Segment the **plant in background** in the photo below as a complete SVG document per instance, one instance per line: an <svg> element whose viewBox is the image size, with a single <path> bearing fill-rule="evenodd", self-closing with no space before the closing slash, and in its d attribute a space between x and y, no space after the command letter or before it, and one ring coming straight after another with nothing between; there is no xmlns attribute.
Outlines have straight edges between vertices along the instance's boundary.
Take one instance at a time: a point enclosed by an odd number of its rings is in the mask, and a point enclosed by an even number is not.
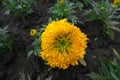
<svg viewBox="0 0 120 80"><path fill-rule="evenodd" d="M88 12L84 14L88 14L85 16L87 16L86 20L89 21L91 21L99 19L105 22L107 20L112 16L110 15L113 15L114 10L112 6L108 0L103 0L99 2L94 2L94 0L91 4L93 8L88 11L86 11Z"/></svg>
<svg viewBox="0 0 120 80"><path fill-rule="evenodd" d="M9 35L7 30L8 26L7 26L3 28L0 28L0 53L5 53L11 50L12 48L12 40L10 39L10 35Z"/></svg>
<svg viewBox="0 0 120 80"><path fill-rule="evenodd" d="M20 71L19 74L19 80L26 80L26 79L28 80L32 80L31 76L29 75L31 74L27 74L23 71ZM43 75L42 77L43 74L40 74L40 75L36 77L38 78L34 80L43 80ZM52 76L47 76L44 80L52 80Z"/></svg>
<svg viewBox="0 0 120 80"><path fill-rule="evenodd" d="M87 6L94 0L76 0L75 2L77 6L78 6L81 11L82 9L82 8Z"/></svg>
<svg viewBox="0 0 120 80"><path fill-rule="evenodd" d="M103 24L102 28L103 26L103 33L107 34L108 35L113 39L114 39L114 30L113 32L112 27L116 24L111 24L114 23L112 20L113 17L116 12L116 8L113 8L112 4L107 0L103 0L99 2L94 2L94 0L91 4L93 8L85 12L85 14L84 14L86 18L85 17L86 21L100 20Z"/></svg>
<svg viewBox="0 0 120 80"><path fill-rule="evenodd" d="M78 28L76 28L78 27L73 25L75 24L71 24L65 19L61 19L63 20L55 21L54 21L48 24L44 32L42 33L41 40L42 41L41 44L42 51L40 52L40 56L46 61L49 66L53 68L57 67L61 69L66 69L71 65L73 66L78 65L78 61L80 60L80 61L82 60L83 61L85 53L85 49L87 48L87 41L88 39L84 33Z"/></svg>
<svg viewBox="0 0 120 80"><path fill-rule="evenodd" d="M33 12L33 9L31 8L31 4L35 2L35 0L3 0L2 2L4 9L5 13L3 14L8 15L11 13L12 13L16 16L20 18L25 18L26 17Z"/></svg>
<svg viewBox="0 0 120 80"><path fill-rule="evenodd" d="M67 20L73 23L77 23L77 17L74 15L72 14L76 12L73 10L75 7L74 3L70 2L69 2L66 0L59 0L61 1L58 0L56 4L52 7L49 9L49 12L53 13L52 14L52 20L61 20L59 19L67 18Z"/></svg>
<svg viewBox="0 0 120 80"><path fill-rule="evenodd" d="M88 76L94 80L120 80L120 56L116 50L114 49L113 48L114 56L114 57L112 61L108 59L105 58L101 60L100 74L94 73L94 72L88 75Z"/></svg>

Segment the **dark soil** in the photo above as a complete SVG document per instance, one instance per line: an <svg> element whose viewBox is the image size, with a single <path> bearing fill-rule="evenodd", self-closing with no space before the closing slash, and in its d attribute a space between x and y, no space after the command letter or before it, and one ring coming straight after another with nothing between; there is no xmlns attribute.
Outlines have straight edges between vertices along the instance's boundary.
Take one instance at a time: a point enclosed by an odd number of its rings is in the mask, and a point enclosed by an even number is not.
<svg viewBox="0 0 120 80"><path fill-rule="evenodd" d="M85 50L87 51L86 53L85 60L87 64L87 67L85 67L79 64L78 66L72 67L72 66L68 69L67 70L51 69L49 71L49 67L43 63L42 59L33 55L29 58L27 58L27 53L34 48L31 45L31 44L34 40L29 34L31 29L34 28L39 28L43 25L41 24L47 24L48 22L48 18L49 18L51 14L48 13L48 9L56 2L51 0L48 2L45 0L38 0L36 4L33 5L33 8L35 12L31 15L25 20L22 20L15 17L12 14L8 16L5 16L3 10L2 4L0 2L0 27L4 26L9 25L9 26L8 30L11 36L11 38L13 41L12 47L13 45L12 51L5 53L0 55L0 80L24 80L22 77L25 77L25 80L33 80L37 80L37 76L41 76L41 79L39 80L46 80L44 79L50 76L54 77L53 78L53 80L88 80L88 77L84 76L87 74L94 71L97 72L98 72L98 68L100 67L99 60L100 57L108 57L112 58L112 48L115 48L120 54L120 36L119 38L120 32L115 31L115 39L113 40L108 37L99 36L101 35L102 28L101 30L102 23L101 25L100 21L87 22L86 21L84 25L78 23L77 26L81 28L81 30L87 34L89 38L88 44L88 48ZM120 29L120 26L116 26L119 27ZM97 39L97 40L94 39L98 38Z"/></svg>

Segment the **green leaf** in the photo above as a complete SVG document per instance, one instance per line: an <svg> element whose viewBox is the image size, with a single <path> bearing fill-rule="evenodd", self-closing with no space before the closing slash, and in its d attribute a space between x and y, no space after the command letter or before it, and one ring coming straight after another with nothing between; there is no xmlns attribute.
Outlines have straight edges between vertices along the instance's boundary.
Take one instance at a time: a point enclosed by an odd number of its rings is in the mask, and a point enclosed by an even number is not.
<svg viewBox="0 0 120 80"><path fill-rule="evenodd" d="M114 79L115 80L119 80L119 79L116 73L115 72L115 68L112 67L112 65L109 65L111 75Z"/></svg>
<svg viewBox="0 0 120 80"><path fill-rule="evenodd" d="M3 43L0 43L0 47L3 47Z"/></svg>
<svg viewBox="0 0 120 80"><path fill-rule="evenodd" d="M113 26L110 28L116 31L120 32L120 28L116 27L117 26Z"/></svg>
<svg viewBox="0 0 120 80"><path fill-rule="evenodd" d="M52 76L49 77L44 80L52 80Z"/></svg>
<svg viewBox="0 0 120 80"><path fill-rule="evenodd" d="M21 71L19 80L25 80L25 74L26 73L22 72Z"/></svg>
<svg viewBox="0 0 120 80"><path fill-rule="evenodd" d="M80 59L79 61L82 65L86 67L87 65L84 59Z"/></svg>
<svg viewBox="0 0 120 80"><path fill-rule="evenodd" d="M6 10L4 14L5 15L9 15L11 11L10 10Z"/></svg>
<svg viewBox="0 0 120 80"><path fill-rule="evenodd" d="M110 29L107 29L106 33L112 38L110 39L114 39L114 37L115 35L113 30L109 28Z"/></svg>
<svg viewBox="0 0 120 80"><path fill-rule="evenodd" d="M37 80L41 80L39 75L38 77L37 75Z"/></svg>
<svg viewBox="0 0 120 80"><path fill-rule="evenodd" d="M35 47L37 48L33 51L35 51L34 55L37 56L39 56L40 50L40 48L39 47Z"/></svg>
<svg viewBox="0 0 120 80"><path fill-rule="evenodd" d="M110 76L109 67L108 69L109 61L107 61L107 60L103 58L103 59L100 60L101 66L101 73L102 75L106 75L107 76L105 77Z"/></svg>
<svg viewBox="0 0 120 80"><path fill-rule="evenodd" d="M32 55L34 51L32 50L28 52L27 57L28 58Z"/></svg>
<svg viewBox="0 0 120 80"><path fill-rule="evenodd" d="M6 25L3 30L6 32L7 28L8 30L9 25Z"/></svg>
<svg viewBox="0 0 120 80"><path fill-rule="evenodd" d="M120 56L118 52L113 48L113 51L117 59L120 61Z"/></svg>
<svg viewBox="0 0 120 80"><path fill-rule="evenodd" d="M53 17L49 17L48 21L49 23L53 21L52 18Z"/></svg>
<svg viewBox="0 0 120 80"><path fill-rule="evenodd" d="M88 76L94 80L106 80L105 77L102 76L96 73L93 72L87 75Z"/></svg>

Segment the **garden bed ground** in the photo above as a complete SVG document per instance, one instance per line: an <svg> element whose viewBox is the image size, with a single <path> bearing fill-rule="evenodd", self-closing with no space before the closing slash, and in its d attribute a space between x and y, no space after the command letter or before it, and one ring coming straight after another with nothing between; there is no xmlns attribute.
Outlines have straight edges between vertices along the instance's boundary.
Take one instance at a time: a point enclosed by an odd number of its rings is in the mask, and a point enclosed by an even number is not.
<svg viewBox="0 0 120 80"><path fill-rule="evenodd" d="M87 64L87 67L80 65L74 67L70 67L70 69L65 70L53 69L49 71L46 70L48 70L48 66L46 66L40 58L33 55L29 58L27 58L27 53L34 48L31 45L34 39L29 34L31 29L40 27L43 24L47 24L48 19L50 15L47 11L48 11L49 7L51 7L54 3L54 1L48 2L45 1L47 0L38 0L36 4L32 6L35 11L36 12L31 15L25 20L24 21L14 17L13 15L5 16L3 14L3 8L1 2L0 5L0 27L7 25L9 25L9 26L8 30L10 35L13 40L13 42L12 47L13 45L12 51L4 54L0 55L0 80L22 80L21 78L23 71L26 77L26 79L24 80L29 80L29 77L31 77L31 80L37 80L37 76L40 76L41 74L42 79L40 80L45 80L45 78L52 75L53 76L53 80L88 80L88 79L85 75L93 71L97 72L99 67L99 57L103 57L104 56L108 57L112 57L112 48L115 48L120 54L120 32L115 31L115 39L113 40L107 37L98 37L101 33L101 23L98 22L100 21L87 22L83 25L79 24L76 25L81 28L81 30L87 34L89 38L87 51L86 53L85 60ZM95 42L95 38L99 38L96 40ZM119 24L117 27L119 27L120 28Z"/></svg>

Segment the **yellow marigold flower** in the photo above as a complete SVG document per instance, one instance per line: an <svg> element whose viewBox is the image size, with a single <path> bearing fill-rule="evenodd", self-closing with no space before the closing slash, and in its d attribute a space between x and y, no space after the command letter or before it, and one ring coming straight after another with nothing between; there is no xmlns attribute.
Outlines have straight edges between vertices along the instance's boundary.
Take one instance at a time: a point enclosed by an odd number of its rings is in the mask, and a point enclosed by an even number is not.
<svg viewBox="0 0 120 80"><path fill-rule="evenodd" d="M117 4L120 3L120 0L114 0L113 4Z"/></svg>
<svg viewBox="0 0 120 80"><path fill-rule="evenodd" d="M42 41L41 48L42 46L42 51L40 56L45 60L46 60L48 65L49 65L53 68L57 67L62 69L66 69L71 65L73 66L78 65L78 60L83 59L85 54L85 50L87 47L87 41L88 39L85 34L81 32L79 28L76 28L78 27L73 25L75 24L71 24L65 19L63 19L59 21L54 21L48 24L45 30L42 34Z"/></svg>
<svg viewBox="0 0 120 80"><path fill-rule="evenodd" d="M38 35L38 31L35 29L31 29L30 34L33 38L34 37Z"/></svg>

